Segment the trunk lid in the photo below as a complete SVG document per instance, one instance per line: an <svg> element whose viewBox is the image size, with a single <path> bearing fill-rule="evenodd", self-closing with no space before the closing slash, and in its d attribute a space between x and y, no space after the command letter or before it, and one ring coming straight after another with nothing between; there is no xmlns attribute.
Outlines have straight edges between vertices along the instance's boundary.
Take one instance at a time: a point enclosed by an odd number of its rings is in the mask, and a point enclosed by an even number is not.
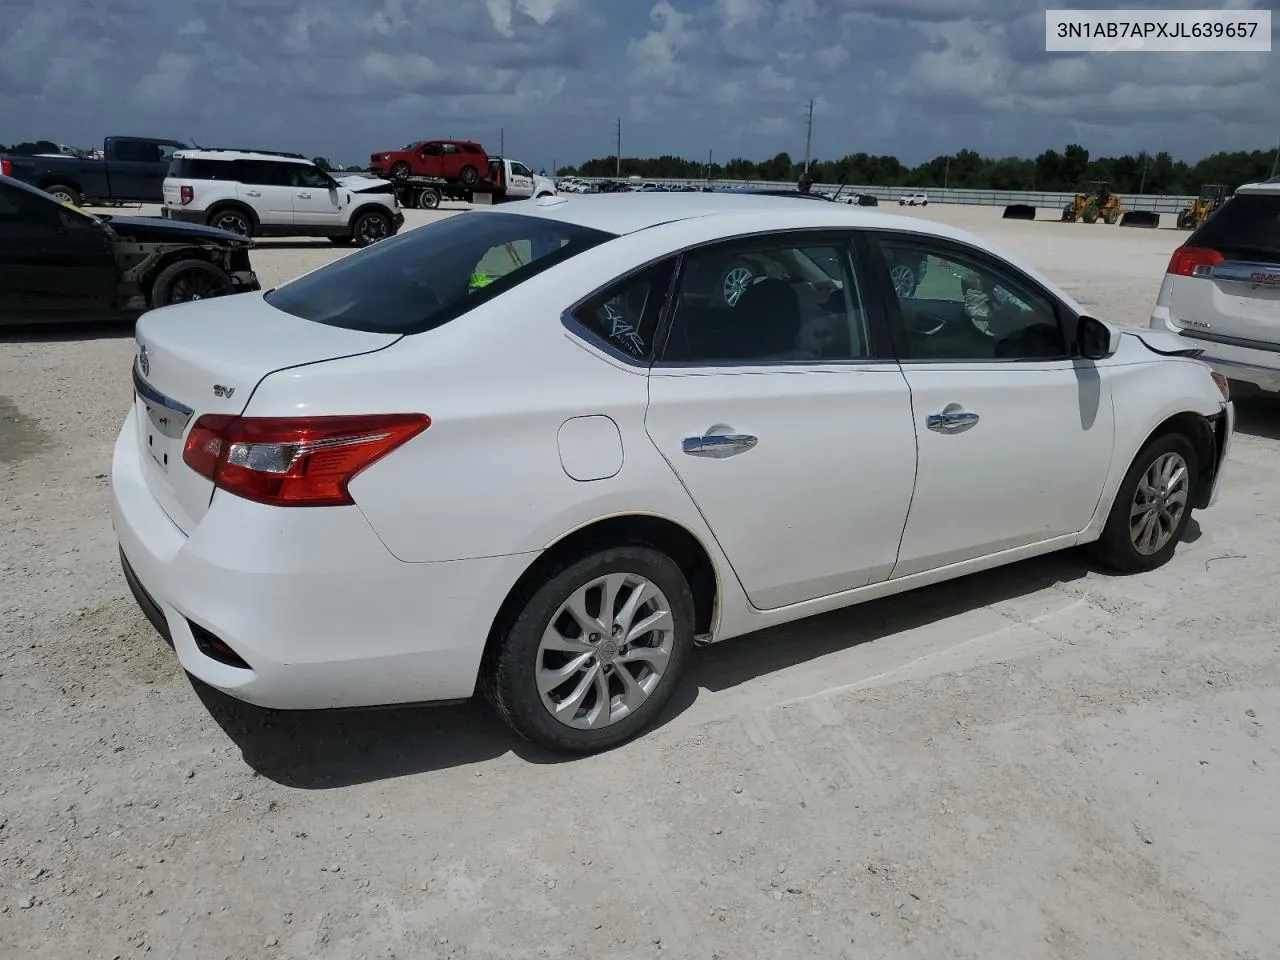
<svg viewBox="0 0 1280 960"><path fill-rule="evenodd" d="M137 349L133 366L134 400L140 456L148 487L176 526L188 534L208 509L214 485L183 463L183 444L190 429L202 414L242 414L261 379L274 372L297 366L371 352L393 344L400 335L358 331L316 323L283 312L266 303L258 292L166 307L143 315L136 324Z"/></svg>

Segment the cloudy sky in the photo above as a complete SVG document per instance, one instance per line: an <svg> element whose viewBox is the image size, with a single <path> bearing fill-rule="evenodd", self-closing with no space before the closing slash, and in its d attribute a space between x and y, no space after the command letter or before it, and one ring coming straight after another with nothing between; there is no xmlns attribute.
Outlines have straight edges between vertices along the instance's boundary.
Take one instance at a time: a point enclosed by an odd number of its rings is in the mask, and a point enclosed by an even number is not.
<svg viewBox="0 0 1280 960"><path fill-rule="evenodd" d="M430 137L469 137L506 152L538 168L612 154L615 119L622 118L623 155L746 156L761 160L783 150L803 157L807 101L814 98L813 153L826 159L852 152L893 153L911 164L969 146L987 154L1031 154L1075 140L1097 154L1166 149L1189 161L1219 149L1271 148L1280 136L1280 49L1270 54L1045 54L1044 7L1107 7L1115 4L1018 0L166 0L0 0L0 142L45 139L87 147L110 133L159 136L219 145L294 150L344 163L363 162L371 151ZM1254 0L1141 3L1132 6L1270 8Z"/></svg>

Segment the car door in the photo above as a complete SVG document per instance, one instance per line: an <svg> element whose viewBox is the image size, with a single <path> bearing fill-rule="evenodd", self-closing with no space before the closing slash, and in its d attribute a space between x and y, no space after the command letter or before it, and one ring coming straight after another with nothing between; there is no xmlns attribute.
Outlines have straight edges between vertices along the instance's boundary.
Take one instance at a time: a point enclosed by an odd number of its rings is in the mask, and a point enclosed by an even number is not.
<svg viewBox="0 0 1280 960"><path fill-rule="evenodd" d="M507 195L514 197L527 198L533 196L534 186L534 180L532 172L522 163L510 160L509 165L510 176L507 186Z"/></svg>
<svg viewBox="0 0 1280 960"><path fill-rule="evenodd" d="M0 320L14 323L59 318L95 319L106 316L119 305L119 272L105 228L91 216L63 205L37 191L0 180Z"/></svg>
<svg viewBox="0 0 1280 960"><path fill-rule="evenodd" d="M438 142L430 142L423 145L419 153L419 168L416 172L422 176L439 178L444 176L443 157L443 145Z"/></svg>
<svg viewBox="0 0 1280 960"><path fill-rule="evenodd" d="M918 447L918 467L914 494L893 576L901 577L1078 533L1088 525L1095 511L1112 456L1113 422L1110 386L1093 363L1076 357L1073 314L1051 292L1009 263L970 245L920 235L873 231L867 235L902 369L910 388ZM914 284L895 283L894 265L924 263L923 276Z"/></svg>
<svg viewBox="0 0 1280 960"><path fill-rule="evenodd" d="M771 609L845 591L887 578L893 567L912 492L916 453L909 391L892 353L882 319L863 296L866 280L844 233L798 231L741 238L691 249L682 258L659 359L652 367L646 425L651 439L689 493L725 553L753 606Z"/></svg>
<svg viewBox="0 0 1280 960"><path fill-rule="evenodd" d="M287 171L293 191L293 207L294 221L296 225L339 228L345 225L345 208L342 192L335 181L327 174L315 166L304 164L287 164Z"/></svg>
<svg viewBox="0 0 1280 960"><path fill-rule="evenodd" d="M234 164L238 186L238 197L252 207L262 224L277 227L294 226L294 188L288 172L289 164L284 161L262 160L236 160Z"/></svg>

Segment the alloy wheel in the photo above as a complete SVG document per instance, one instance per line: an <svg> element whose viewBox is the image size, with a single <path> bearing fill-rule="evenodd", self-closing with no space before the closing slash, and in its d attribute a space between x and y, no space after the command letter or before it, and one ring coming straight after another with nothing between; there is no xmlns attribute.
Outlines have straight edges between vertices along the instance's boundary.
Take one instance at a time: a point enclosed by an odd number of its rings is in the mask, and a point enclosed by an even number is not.
<svg viewBox="0 0 1280 960"><path fill-rule="evenodd" d="M745 291L754 283L755 277L752 271L747 266L738 266L731 269L725 274L722 284L722 294L725 304L731 307L735 305Z"/></svg>
<svg viewBox="0 0 1280 960"><path fill-rule="evenodd" d="M577 730L595 730L614 725L643 706L662 681L675 645L675 625L668 599L656 585L640 575L611 572L580 587L560 606L544 632L538 646L535 672L537 686L543 705L556 720Z"/></svg>
<svg viewBox="0 0 1280 960"><path fill-rule="evenodd" d="M1188 503L1189 483L1189 471L1185 459L1177 452L1167 452L1158 457L1144 473L1136 488L1130 512L1129 530L1131 543L1137 552L1145 556L1153 555L1166 546L1177 530Z"/></svg>

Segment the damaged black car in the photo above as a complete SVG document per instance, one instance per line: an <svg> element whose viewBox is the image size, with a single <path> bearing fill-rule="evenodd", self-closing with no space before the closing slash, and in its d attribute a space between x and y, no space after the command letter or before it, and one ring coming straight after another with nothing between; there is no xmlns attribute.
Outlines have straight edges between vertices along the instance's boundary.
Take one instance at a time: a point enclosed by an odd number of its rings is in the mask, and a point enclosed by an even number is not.
<svg viewBox="0 0 1280 960"><path fill-rule="evenodd" d="M159 218L94 215L62 203L45 192L13 179L0 176L0 324L96 320L129 320L152 308L261 289L249 260L250 239L212 227L167 221Z"/></svg>

